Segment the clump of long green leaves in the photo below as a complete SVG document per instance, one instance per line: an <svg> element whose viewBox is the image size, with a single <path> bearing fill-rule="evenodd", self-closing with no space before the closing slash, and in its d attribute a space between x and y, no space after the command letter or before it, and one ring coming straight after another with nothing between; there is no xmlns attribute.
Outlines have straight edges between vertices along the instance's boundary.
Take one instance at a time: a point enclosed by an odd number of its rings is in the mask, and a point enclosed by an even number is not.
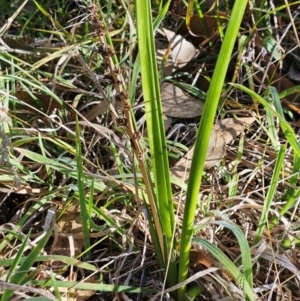
<svg viewBox="0 0 300 301"><path fill-rule="evenodd" d="M207 96L205 105L197 136L187 192L187 196L181 233L179 267L177 281L174 277L177 275L174 254L177 248L173 233L175 229L168 161L166 151L166 144L162 113L158 74L155 54L150 0L142 1L136 1L139 52L143 89L146 111L147 126L154 178L156 197L156 204L163 233L166 238L164 248L161 252L164 256L164 264L162 268L166 270L170 269L173 273L166 273L168 285L185 281L188 275L189 261L189 256L193 231L193 223L204 166L210 136L225 77L235 42L246 6L247 1L241 0L235 2L214 73ZM211 252L231 273L244 289L245 295L250 300L254 300L254 295L252 289L252 276L250 251L246 240L242 238L241 233L235 233L240 239L241 248L245 251L243 257L245 277L240 278L241 274L222 252L205 240L194 240ZM176 300L182 300L186 299L186 285L182 285L177 291ZM200 288L195 293L201 293ZM195 295L187 294L191 297L195 297Z"/></svg>

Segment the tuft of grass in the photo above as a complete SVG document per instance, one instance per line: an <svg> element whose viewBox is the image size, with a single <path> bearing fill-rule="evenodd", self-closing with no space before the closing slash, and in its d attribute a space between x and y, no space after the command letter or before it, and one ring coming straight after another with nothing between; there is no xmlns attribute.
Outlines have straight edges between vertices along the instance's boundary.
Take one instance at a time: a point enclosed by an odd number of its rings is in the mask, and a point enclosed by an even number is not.
<svg viewBox="0 0 300 301"><path fill-rule="evenodd" d="M228 2L172 1L52 1L45 0L23 1L15 0L8 5L1 2L0 55L0 227L1 279L5 280L1 300L9 300L18 290L33 300L61 300L81 293L98 294L105 300L137 300L170 297L175 300L222 299L240 300L298 298L299 237L298 233L299 161L299 110L297 106L299 68L298 3L263 1L256 3L239 0L232 4ZM188 94L205 101L205 107L200 118L186 119L179 117L173 118L169 130L164 126L160 84L166 80L175 84ZM255 117L255 122L227 142L225 154L213 168L205 169L206 152L214 123L225 118L245 118ZM165 64L171 61L172 43L166 43L163 64L156 63L156 44L165 43L158 30L164 28L180 34L198 50L197 56L183 67L177 64L167 78L163 78ZM186 182L170 173L171 168L194 145L194 154ZM216 133L224 138L235 133L236 129L223 127Z"/></svg>

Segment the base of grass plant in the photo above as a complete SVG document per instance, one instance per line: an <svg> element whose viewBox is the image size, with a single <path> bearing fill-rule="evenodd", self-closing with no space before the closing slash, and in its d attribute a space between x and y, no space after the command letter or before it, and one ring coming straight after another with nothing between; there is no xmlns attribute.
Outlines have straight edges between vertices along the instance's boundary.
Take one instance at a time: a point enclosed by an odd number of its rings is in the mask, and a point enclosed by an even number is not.
<svg viewBox="0 0 300 301"><path fill-rule="evenodd" d="M178 278L178 283L185 281L188 275L189 259L194 220L199 191L202 179L208 146L217 109L225 80L227 70L230 62L233 49L245 9L248 1L242 0L237 0L234 4L225 35L218 58L207 95L198 131L194 148L194 154L192 161L188 185L184 212L182 224L181 247L180 252ZM186 285L182 285L177 292L177 300L183 300L186 292Z"/></svg>
<svg viewBox="0 0 300 301"><path fill-rule="evenodd" d="M203 292L202 288L198 286L193 286L193 287L189 289L186 293L185 300L183 301L188 301L193 300L198 296L202 294Z"/></svg>
<svg viewBox="0 0 300 301"><path fill-rule="evenodd" d="M141 160L140 168L142 172L150 207L150 212L153 218L148 220L153 221L158 239L156 249L160 248L163 260L161 269L165 270L168 267L166 278L167 287L171 287L177 284L177 268L176 261L172 258L175 254L175 243L173 233L175 226L174 205L172 201L172 192L166 139L163 119L159 80L156 57L152 16L151 1L149 0L141 1L135 0L136 14L136 22L138 41L139 57L143 95L145 106L146 119L148 135L149 147L151 155L151 170L153 173L155 192L150 183L149 176L149 167L143 167L147 164ZM166 13L171 0L168 0L163 9ZM176 292L172 292L171 296L175 299ZM171 261L167 260L171 255Z"/></svg>

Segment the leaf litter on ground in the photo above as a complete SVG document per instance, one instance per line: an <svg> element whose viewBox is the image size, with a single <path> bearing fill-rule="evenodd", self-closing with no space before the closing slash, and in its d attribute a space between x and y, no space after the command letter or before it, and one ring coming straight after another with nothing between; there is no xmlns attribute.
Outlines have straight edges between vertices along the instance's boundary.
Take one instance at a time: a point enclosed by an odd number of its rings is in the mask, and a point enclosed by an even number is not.
<svg viewBox="0 0 300 301"><path fill-rule="evenodd" d="M246 117L242 118L228 118L221 120L217 121L214 125L209 144L207 155L205 163L205 169L209 169L218 164L224 157L227 144L234 140L238 135L240 135L246 126L250 126L255 120L255 117ZM173 175L181 179L188 179L193 156L194 154L194 147L192 147L170 170Z"/></svg>

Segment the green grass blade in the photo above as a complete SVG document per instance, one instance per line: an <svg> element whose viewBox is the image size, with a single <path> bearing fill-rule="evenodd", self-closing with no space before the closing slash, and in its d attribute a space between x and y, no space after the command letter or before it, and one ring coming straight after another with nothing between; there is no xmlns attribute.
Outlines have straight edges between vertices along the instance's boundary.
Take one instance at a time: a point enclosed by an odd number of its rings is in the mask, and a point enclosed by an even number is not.
<svg viewBox="0 0 300 301"><path fill-rule="evenodd" d="M160 97L160 90L157 67L156 57L154 45L152 21L151 12L150 1L147 0L142 3L139 1L136 2L137 17L137 24L139 43L139 47L141 71L147 123L147 128L152 159L155 184L158 202L157 204L159 212L161 216L162 226L164 231L168 237L169 245L174 225L174 215L169 213L173 211L172 196L169 171L168 160L164 127L162 116L163 115Z"/></svg>
<svg viewBox="0 0 300 301"><path fill-rule="evenodd" d="M133 104L135 99L136 90L136 86L140 70L140 58L138 53L135 61L133 73L131 78L131 82L130 84L131 88L129 89L130 97L131 104ZM153 28L155 33L157 29L163 20L165 16L168 11L169 6L171 1L169 0L159 12L158 16L156 18L153 23Z"/></svg>
<svg viewBox="0 0 300 301"><path fill-rule="evenodd" d="M155 33L159 25L160 25L168 11L170 3L171 3L171 0L168 0L167 2L166 0L164 6L160 9L158 14L156 18L153 23L153 25L154 33Z"/></svg>
<svg viewBox="0 0 300 301"><path fill-rule="evenodd" d="M272 96L272 99L274 103L275 110L284 118L284 114L283 109L282 107L280 98L278 92L276 88L272 86L269 87L269 88L271 96Z"/></svg>
<svg viewBox="0 0 300 301"><path fill-rule="evenodd" d="M154 178L156 198L156 204L161 223L161 227L166 239L167 246L163 247L162 254L170 254L173 249L173 245L172 236L175 225L170 176L167 150L160 93L160 89L155 50L153 32L152 18L150 0L145 1L136 1L137 25L139 52L140 64L142 79L143 94L145 103L145 107L147 126ZM176 284L176 270L175 263L171 259L170 272L173 276L168 278L169 285ZM168 261L165 257L165 263Z"/></svg>
<svg viewBox="0 0 300 301"><path fill-rule="evenodd" d="M104 292L118 292L139 293L143 293L148 294L155 293L159 292L155 289L147 288L143 288L128 286L117 285L109 284L98 283L78 282L80 283L73 281L60 281L56 280L55 284L59 287L70 288L75 288L79 290L88 290ZM53 286L53 284L52 280L33 280L28 282L28 285L35 285L51 287Z"/></svg>
<svg viewBox="0 0 300 301"><path fill-rule="evenodd" d="M13 262L10 267L8 274L6 278L6 281L10 281L9 280L17 268L18 264L20 263L21 257L22 256L24 251L27 246L28 242L31 232L29 232L22 244L16 256L13 260Z"/></svg>
<svg viewBox="0 0 300 301"><path fill-rule="evenodd" d="M14 148L14 149L33 161L36 162L43 164L48 165L53 169L68 175L69 176L76 179L78 175L77 174L77 170L74 170L72 167L49 158L47 158L39 154L23 148ZM106 186L103 182L97 181L94 185L95 188L101 191L105 190ZM90 177L86 176L84 177L88 178Z"/></svg>
<svg viewBox="0 0 300 301"><path fill-rule="evenodd" d="M86 269L86 270L94 272L98 271L98 268L91 264L81 261L77 259L61 255L44 255L42 256L37 256L34 260L34 262L58 261L60 261L66 264L67 265L72 265L82 269ZM0 266L8 266L12 265L15 259L0 259ZM27 260L27 257L22 257L19 262L22 264Z"/></svg>
<svg viewBox="0 0 300 301"><path fill-rule="evenodd" d="M268 123L268 127L266 130L268 134L268 136L271 140L273 146L276 152L278 151L280 146L279 139L277 132L276 124L276 118L275 118L270 110L266 110L266 118ZM273 95L272 94L272 89L269 89L269 92L267 89L267 93L268 91L266 98L269 99L269 94ZM270 106L272 106L271 102L267 100L266 101L270 102Z"/></svg>
<svg viewBox="0 0 300 301"><path fill-rule="evenodd" d="M34 297L30 298L26 298L25 300L28 301L53 301L53 299L51 299L44 297Z"/></svg>
<svg viewBox="0 0 300 301"><path fill-rule="evenodd" d="M40 89L42 91L46 94L50 96L59 103L62 107L66 107L65 103L54 93L49 89L45 86L42 85L38 80L33 77L28 73L29 74L27 74L30 79L30 80L25 79L19 76L12 76L10 75L0 76L0 79L5 79L9 80L14 81L14 80L20 83L24 83L25 84L29 87Z"/></svg>
<svg viewBox="0 0 300 301"><path fill-rule="evenodd" d="M86 199L85 186L83 176L83 170L82 166L83 166L81 149L80 130L78 122L78 118L76 118L76 151L77 173L77 177L78 185L79 197L80 211L82 227L84 246L85 250L88 250L90 247L90 240L89 233L90 225L88 221L89 221L87 210L87 204ZM88 253L87 251L87 260L90 260L91 256L90 250Z"/></svg>
<svg viewBox="0 0 300 301"><path fill-rule="evenodd" d="M8 234L5 238L0 244L0 251L7 246L10 240L14 238L14 237L18 237L18 233L17 233L22 227L25 222L38 210L42 207L48 202L48 203L53 200L54 197L55 199L56 194L55 190L54 192L48 195L43 197L25 212L25 214L20 218L15 227L13 231L12 230L13 233Z"/></svg>
<svg viewBox="0 0 300 301"><path fill-rule="evenodd" d="M53 282L53 290L54 288L55 295L59 301L62 301L61 293L60 292L56 282L55 276L52 270L50 270L50 275L51 279Z"/></svg>
<svg viewBox="0 0 300 301"><path fill-rule="evenodd" d="M255 296L252 288L246 279L246 276L242 274L231 260L219 249L214 245L207 241L207 240L199 238L195 238L194 237L193 242L197 243L203 247L213 255L225 268L241 286L246 295L248 300L254 301L255 300Z"/></svg>
<svg viewBox="0 0 300 301"><path fill-rule="evenodd" d="M265 228L266 223L268 219L268 214L276 192L276 188L278 184L278 180L281 172L284 166L284 159L286 148L286 146L281 146L274 169L271 181L271 185L270 186L265 200L263 209L255 236L254 241L255 244L259 242L260 239Z"/></svg>
<svg viewBox="0 0 300 301"><path fill-rule="evenodd" d="M231 57L234 45L244 13L247 3L245 0L239 0L235 2L220 52L210 86L208 92L196 140L189 178L186 201L182 228L181 245L179 265L178 282L182 282L187 278L189 265L189 257L191 240L193 229L194 214L198 198L199 189L202 177L207 150L210 137L215 116L227 70ZM186 290L186 286L182 286L178 291L177 299L182 301Z"/></svg>
<svg viewBox="0 0 300 301"><path fill-rule="evenodd" d="M238 241L240 248L242 260L243 273L250 287L253 288L253 273L252 268L251 253L249 245L246 237L242 230L237 226L228 220L227 222L225 221L216 221L212 224L216 224L227 228L231 230L235 235ZM227 218L221 215L220 215L223 220L227 220Z"/></svg>
<svg viewBox="0 0 300 301"><path fill-rule="evenodd" d="M31 251L30 253L21 264L19 268L15 271L15 274L11 277L10 282L16 284L21 284L24 278L30 269L33 265L36 259L37 258L41 251L45 246L49 239L51 235L52 231L47 232L49 233L45 233L45 235ZM2 301L7 301L12 296L13 292L12 290L5 290L3 294L1 300Z"/></svg>
<svg viewBox="0 0 300 301"><path fill-rule="evenodd" d="M270 106L268 102L266 102L263 98L253 91L239 84L231 84L234 86L248 94L252 97L260 102L263 106L274 114L279 120L281 128L286 138L290 144L297 156L300 157L300 148L298 144L296 136L293 129L281 115L279 111L279 114L275 109Z"/></svg>

